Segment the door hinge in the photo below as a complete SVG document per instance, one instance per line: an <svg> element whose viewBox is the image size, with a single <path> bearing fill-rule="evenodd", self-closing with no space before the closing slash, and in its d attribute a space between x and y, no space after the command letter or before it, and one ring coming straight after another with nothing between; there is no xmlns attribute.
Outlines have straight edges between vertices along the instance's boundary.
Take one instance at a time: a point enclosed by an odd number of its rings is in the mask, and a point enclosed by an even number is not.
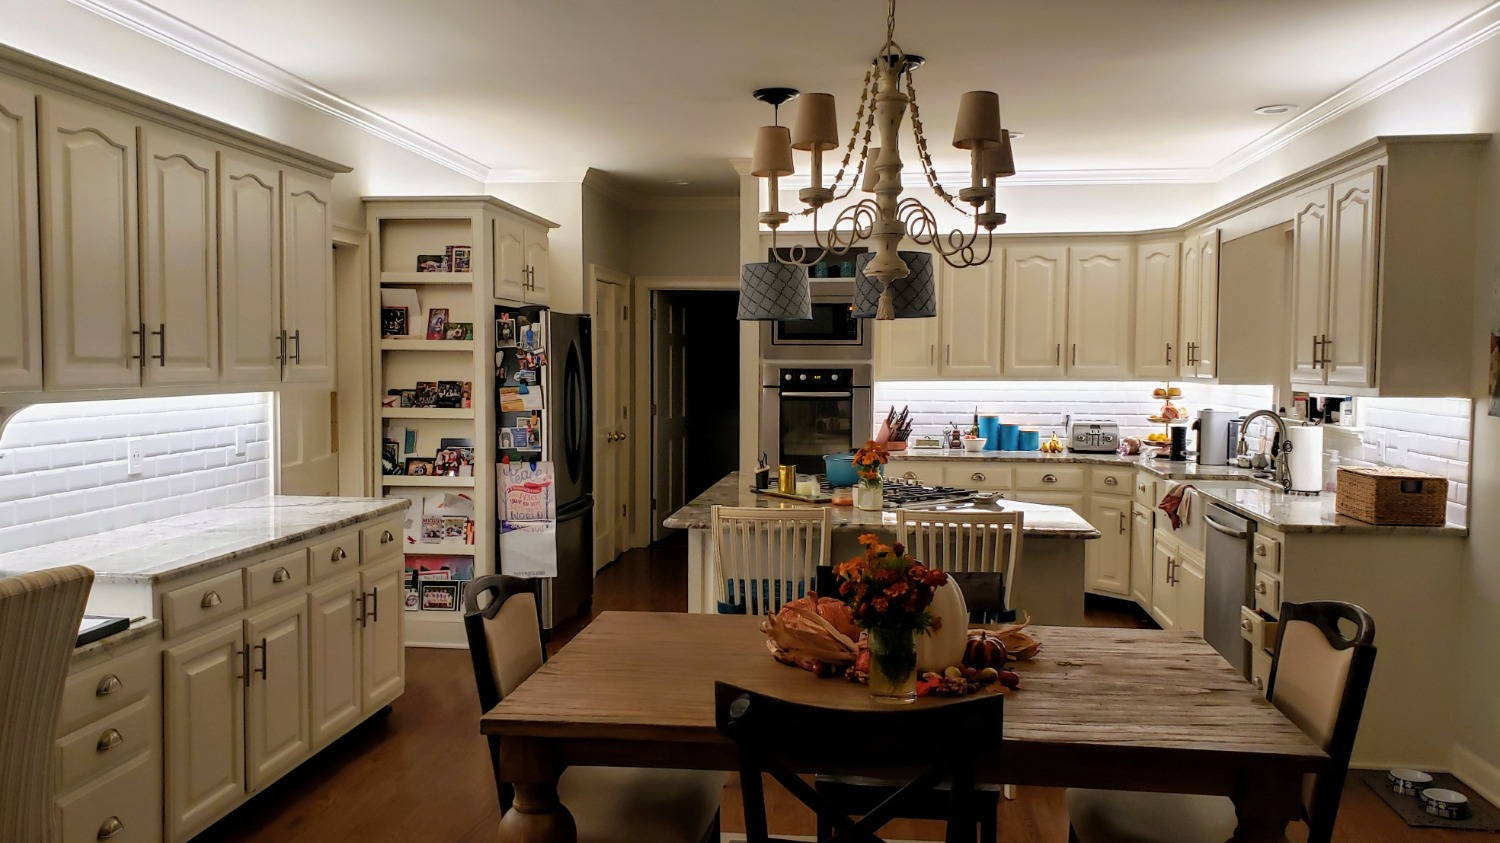
<svg viewBox="0 0 1500 843"><path fill-rule="evenodd" d="M657 500L654 496L651 501L651 508L653 512L658 510Z"/></svg>
<svg viewBox="0 0 1500 843"><path fill-rule="evenodd" d="M650 408L651 415L654 417L657 415L657 405L653 402Z"/></svg>
<svg viewBox="0 0 1500 843"><path fill-rule="evenodd" d="M629 309L628 305L626 306L622 306L622 321L628 321L629 315Z"/></svg>

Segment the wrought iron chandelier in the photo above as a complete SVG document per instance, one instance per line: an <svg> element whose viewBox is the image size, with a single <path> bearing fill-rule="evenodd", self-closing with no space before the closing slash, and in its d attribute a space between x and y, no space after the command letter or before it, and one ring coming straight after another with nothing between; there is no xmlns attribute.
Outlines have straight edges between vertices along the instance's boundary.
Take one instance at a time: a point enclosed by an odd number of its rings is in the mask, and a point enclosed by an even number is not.
<svg viewBox="0 0 1500 843"><path fill-rule="evenodd" d="M744 266L740 319L802 319L807 300L807 267L828 258L846 255L855 244L872 242L872 256L861 264L861 273L880 286L874 319L897 319L892 286L913 272L898 250L903 237L930 248L948 265L960 268L981 265L992 257L994 229L1006 221L1006 214L995 211L996 179L1015 174L1009 132L1002 127L997 93L973 90L962 95L953 140L954 147L970 152L970 183L954 196L939 182L929 151L912 75L925 59L905 52L895 40L895 0L887 0L886 37L865 75L860 102L839 169L829 185L823 186L823 153L840 147L834 97L823 92L803 95L793 127L763 126L757 130L751 174L769 181L769 204L758 220L772 230L772 261ZM900 130L909 104L917 159L935 196L959 213L972 219L972 228L943 232L933 212L916 197L902 197ZM793 174L792 149L811 153L811 185L798 193L805 207L798 216L811 216L814 245L777 249L776 232L792 215L779 209L779 178ZM819 230L819 209L849 196L857 186L870 195L841 210L828 228ZM756 97L776 107L798 95L793 88L769 88L756 91ZM844 182L858 145L858 157L848 183ZM879 146L870 146L874 132L878 132Z"/></svg>

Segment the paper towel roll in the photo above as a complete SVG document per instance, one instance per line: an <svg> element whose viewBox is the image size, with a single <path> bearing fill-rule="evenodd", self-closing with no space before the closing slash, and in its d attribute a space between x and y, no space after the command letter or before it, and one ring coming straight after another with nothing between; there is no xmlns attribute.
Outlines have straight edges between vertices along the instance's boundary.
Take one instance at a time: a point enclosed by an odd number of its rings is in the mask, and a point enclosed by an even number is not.
<svg viewBox="0 0 1500 843"><path fill-rule="evenodd" d="M1322 489L1323 427L1316 425L1289 425L1287 431L1289 450L1287 454L1289 475L1292 491L1319 493Z"/></svg>

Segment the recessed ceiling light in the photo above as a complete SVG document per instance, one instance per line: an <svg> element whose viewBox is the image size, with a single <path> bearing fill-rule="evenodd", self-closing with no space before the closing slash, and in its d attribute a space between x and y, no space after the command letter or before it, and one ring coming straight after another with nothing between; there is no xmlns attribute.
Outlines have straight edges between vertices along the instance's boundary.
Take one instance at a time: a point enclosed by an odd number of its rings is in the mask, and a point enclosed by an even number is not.
<svg viewBox="0 0 1500 843"><path fill-rule="evenodd" d="M1025 133L1020 131L1008 130L1008 134L1012 140L1020 139L1024 137Z"/></svg>
<svg viewBox="0 0 1500 843"><path fill-rule="evenodd" d="M1253 109L1256 114L1265 115L1278 115L1287 113L1295 110L1298 106L1291 104L1273 104L1269 105L1264 105Z"/></svg>

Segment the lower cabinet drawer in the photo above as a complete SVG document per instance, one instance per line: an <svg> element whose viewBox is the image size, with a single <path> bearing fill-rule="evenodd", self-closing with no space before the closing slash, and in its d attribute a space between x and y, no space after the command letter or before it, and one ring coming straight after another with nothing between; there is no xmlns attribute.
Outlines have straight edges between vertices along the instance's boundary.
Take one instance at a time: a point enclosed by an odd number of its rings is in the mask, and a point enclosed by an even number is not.
<svg viewBox="0 0 1500 843"><path fill-rule="evenodd" d="M139 647L70 674L66 680L62 697L58 728L59 734L65 735L88 723L117 711L159 689L159 646L153 638L146 646Z"/></svg>
<svg viewBox="0 0 1500 843"><path fill-rule="evenodd" d="M1116 495L1132 495L1132 482L1136 473L1135 469L1125 468L1109 468L1097 466L1092 469L1092 490L1097 493Z"/></svg>
<svg viewBox="0 0 1500 843"><path fill-rule="evenodd" d="M1278 616L1280 611L1281 597L1280 590L1281 584L1280 579L1258 569L1255 574L1254 597L1255 609L1272 616Z"/></svg>
<svg viewBox="0 0 1500 843"><path fill-rule="evenodd" d="M308 584L308 550L304 548L250 566L245 569L245 579L249 605L254 606L286 596L290 596L302 592Z"/></svg>
<svg viewBox="0 0 1500 843"><path fill-rule="evenodd" d="M162 786L159 755L148 752L107 775L65 795L57 801L60 818L60 843L93 843L104 840L114 843L158 843L161 839L161 800Z"/></svg>
<svg viewBox="0 0 1500 843"><path fill-rule="evenodd" d="M1270 651L1274 649L1277 630L1279 625L1277 621L1268 620L1258 612L1248 607L1242 606L1240 624L1242 637L1251 644L1253 649Z"/></svg>
<svg viewBox="0 0 1500 843"><path fill-rule="evenodd" d="M1083 491L1086 468L1076 465L1066 465L1044 466L1027 465L1015 467L1015 488L1019 491L1029 490L1036 491Z"/></svg>
<svg viewBox="0 0 1500 843"><path fill-rule="evenodd" d="M165 637L171 638L187 630L237 614L245 606L242 570L238 569L165 593L162 599L162 618Z"/></svg>
<svg viewBox="0 0 1500 843"><path fill-rule="evenodd" d="M376 523L360 530L360 542L363 561L366 565L375 564L386 559L401 556L403 529L400 518Z"/></svg>
<svg viewBox="0 0 1500 843"><path fill-rule="evenodd" d="M884 476L888 479L899 480L907 480L932 485L939 485L943 483L944 473L941 461L932 460L892 460L886 467Z"/></svg>
<svg viewBox="0 0 1500 843"><path fill-rule="evenodd" d="M357 570L360 564L359 535L353 531L311 546L311 572L313 581L321 581L346 572Z"/></svg>
<svg viewBox="0 0 1500 843"><path fill-rule="evenodd" d="M1159 502L1156 492L1156 482L1155 478L1143 471L1137 471L1134 477L1133 485L1134 494L1137 501L1146 506L1154 509Z"/></svg>
<svg viewBox="0 0 1500 843"><path fill-rule="evenodd" d="M996 463L984 464L972 464L966 465L951 465L944 469L944 484L958 488L987 491L1008 490L1012 488L1012 468Z"/></svg>
<svg viewBox="0 0 1500 843"><path fill-rule="evenodd" d="M155 697L151 696L107 717L86 726L58 740L58 792L65 792L120 765L149 748L154 742L161 715Z"/></svg>

